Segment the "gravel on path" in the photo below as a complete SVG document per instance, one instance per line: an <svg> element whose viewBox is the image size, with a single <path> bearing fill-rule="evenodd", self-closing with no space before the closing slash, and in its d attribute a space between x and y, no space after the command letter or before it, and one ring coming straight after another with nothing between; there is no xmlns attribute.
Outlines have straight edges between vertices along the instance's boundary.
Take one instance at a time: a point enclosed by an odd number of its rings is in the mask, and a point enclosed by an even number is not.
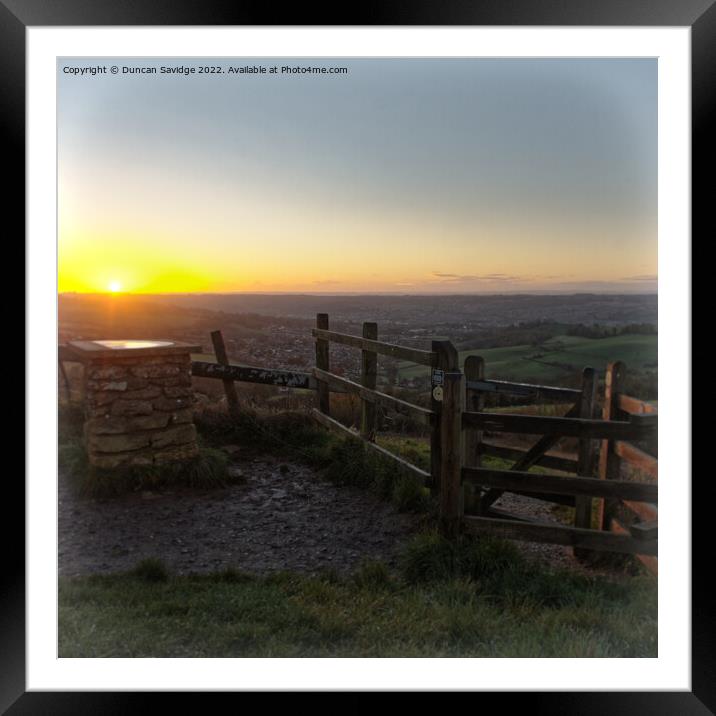
<svg viewBox="0 0 716 716"><path fill-rule="evenodd" d="M59 482L59 575L69 576L129 570L144 558L160 558L173 573L182 574L212 572L230 568L259 574L285 570L313 573L329 567L343 573L352 571L365 559L382 560L394 568L399 549L419 527L421 516L398 513L392 505L362 489L335 485L323 480L311 468L265 456L234 461L230 469L241 472L246 481L223 489L200 492L184 489L139 492L109 499L88 499L75 496L62 473Z"/></svg>

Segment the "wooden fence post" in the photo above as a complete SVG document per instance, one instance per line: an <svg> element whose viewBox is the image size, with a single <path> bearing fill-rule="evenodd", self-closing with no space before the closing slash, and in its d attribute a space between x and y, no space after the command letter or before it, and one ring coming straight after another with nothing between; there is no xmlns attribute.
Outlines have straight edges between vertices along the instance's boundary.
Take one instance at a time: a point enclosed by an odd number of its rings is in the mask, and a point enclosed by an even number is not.
<svg viewBox="0 0 716 716"><path fill-rule="evenodd" d="M377 352L362 349L361 354L361 384L365 387L375 391L377 384ZM361 416L360 433L363 438L371 442L375 442L376 422L376 403L361 399ZM378 340L378 328L376 322L363 322L362 336L367 339Z"/></svg>
<svg viewBox="0 0 716 716"><path fill-rule="evenodd" d="M605 375L605 390L602 420L611 420L618 419L620 415L618 404L618 396L621 390L627 368L624 363L619 361L608 364ZM600 447L599 464L599 479L618 479L620 475L620 459L614 448L614 440L603 440ZM614 506L614 502L608 502L604 499L600 499L598 503L598 529L610 531L610 523Z"/></svg>
<svg viewBox="0 0 716 716"><path fill-rule="evenodd" d="M444 536L455 539L459 534L463 508L461 476L463 451L462 446L462 418L465 395L464 388L464 375L458 370L445 371L443 381L443 405L441 417L441 442L440 519L441 530Z"/></svg>
<svg viewBox="0 0 716 716"><path fill-rule="evenodd" d="M329 341L323 339L317 338L315 343L316 367L325 371L329 371ZM330 405L328 385L323 381L317 379L317 389L318 407L320 411L326 415L330 415ZM329 316L325 313L318 313L317 318L316 325L318 329L329 330Z"/></svg>
<svg viewBox="0 0 716 716"><path fill-rule="evenodd" d="M227 401L228 412L233 417L237 417L239 412L239 401L237 392L233 380L222 380ZM219 330L211 332L211 337L217 362L223 365L230 365L224 342L222 332Z"/></svg>
<svg viewBox="0 0 716 716"><path fill-rule="evenodd" d="M434 383L433 374L439 371L443 374L448 370L458 369L459 360L457 352L453 345L450 341L432 341L431 350L437 354L437 367L431 370L431 410L434 412L430 435L431 481L431 491L434 495L439 494L440 490L442 456L442 449L441 418L443 403L442 395L443 387ZM434 389L440 387L440 392Z"/></svg>
<svg viewBox="0 0 716 716"><path fill-rule="evenodd" d="M466 410L473 412L481 412L484 407L484 392L469 387L470 381L482 381L484 377L484 358L471 355L466 358L464 366L465 386L465 402ZM467 467L479 467L481 463L481 447L483 431L469 428L464 434L464 451L463 464ZM479 491L473 483L469 483L464 486L464 513L473 513L478 509Z"/></svg>
<svg viewBox="0 0 716 716"><path fill-rule="evenodd" d="M579 418L592 419L594 415L597 383L595 370L589 366L583 369L582 382L582 393L579 405ZM588 438L579 439L577 476L592 477L594 468L595 441ZM586 496L575 496L575 509L574 526L587 529L592 528L593 498ZM573 549L575 556L586 557L586 552L578 548Z"/></svg>

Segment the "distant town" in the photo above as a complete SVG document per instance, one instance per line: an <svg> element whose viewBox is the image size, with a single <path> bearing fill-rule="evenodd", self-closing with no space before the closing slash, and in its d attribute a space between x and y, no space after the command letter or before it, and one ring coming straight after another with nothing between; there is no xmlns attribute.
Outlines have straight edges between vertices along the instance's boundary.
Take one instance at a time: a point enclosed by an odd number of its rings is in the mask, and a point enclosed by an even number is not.
<svg viewBox="0 0 716 716"><path fill-rule="evenodd" d="M195 294L154 295L60 294L59 299L59 341L107 338L170 338L200 345L205 354L212 354L210 331L221 329L231 361L239 364L310 371L316 357L311 333L317 312L329 313L331 329L360 335L363 321L377 321L381 340L429 350L432 340L449 338L461 352L480 352L486 356L488 376L499 378L569 385L575 382L585 364L602 370L609 360L625 360L633 380L639 377L642 398L655 398L657 370L657 296L653 294L497 295L418 296L400 295L333 295ZM380 382L417 390L427 389L428 370L382 357ZM347 376L357 376L359 353L336 344L331 349L331 369Z"/></svg>

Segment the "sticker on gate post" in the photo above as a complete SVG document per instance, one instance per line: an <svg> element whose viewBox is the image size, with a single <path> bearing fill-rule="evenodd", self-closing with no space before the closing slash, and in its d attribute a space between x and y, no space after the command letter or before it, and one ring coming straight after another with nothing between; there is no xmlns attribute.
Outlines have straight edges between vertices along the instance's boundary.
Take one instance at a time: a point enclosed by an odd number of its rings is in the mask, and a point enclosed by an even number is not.
<svg viewBox="0 0 716 716"><path fill-rule="evenodd" d="M443 399L444 370L434 369L432 372L432 398L440 403Z"/></svg>

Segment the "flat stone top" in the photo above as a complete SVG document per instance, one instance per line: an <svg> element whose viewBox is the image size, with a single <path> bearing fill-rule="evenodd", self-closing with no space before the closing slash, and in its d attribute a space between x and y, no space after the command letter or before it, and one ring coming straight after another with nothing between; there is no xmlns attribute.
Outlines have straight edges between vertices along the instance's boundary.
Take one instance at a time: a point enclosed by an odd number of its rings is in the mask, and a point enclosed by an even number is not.
<svg viewBox="0 0 716 716"><path fill-rule="evenodd" d="M91 360L97 358L108 358L117 357L171 355L201 352L201 346L171 340L128 339L122 340L72 341L66 345L80 360Z"/></svg>

